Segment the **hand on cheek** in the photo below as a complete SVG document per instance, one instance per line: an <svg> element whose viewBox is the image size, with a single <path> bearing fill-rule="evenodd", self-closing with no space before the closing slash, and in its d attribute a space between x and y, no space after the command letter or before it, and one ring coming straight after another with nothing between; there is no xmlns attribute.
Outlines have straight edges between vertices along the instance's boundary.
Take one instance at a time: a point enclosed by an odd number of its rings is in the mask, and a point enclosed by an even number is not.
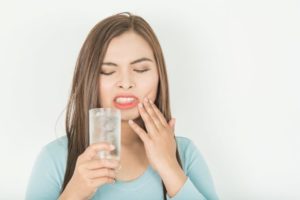
<svg viewBox="0 0 300 200"><path fill-rule="evenodd" d="M146 98L143 102L138 105L138 110L145 125L147 132L146 132L136 123L129 119L130 126L141 139L143 141L148 159L153 168L158 171L166 169L171 166L178 165L176 157L176 144L174 132L175 122L174 118L167 122L163 115L153 102Z"/></svg>

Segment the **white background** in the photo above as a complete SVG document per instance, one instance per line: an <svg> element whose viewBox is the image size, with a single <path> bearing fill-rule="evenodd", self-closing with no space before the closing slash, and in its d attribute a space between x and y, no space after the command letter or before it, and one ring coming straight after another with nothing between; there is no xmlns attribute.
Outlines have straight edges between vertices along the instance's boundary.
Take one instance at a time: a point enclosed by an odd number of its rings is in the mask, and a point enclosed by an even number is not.
<svg viewBox="0 0 300 200"><path fill-rule="evenodd" d="M300 93L299 89L300 83L300 5L299 1L258 0L246 1L235 0L227 1L171 1L89 1L37 1L0 1L0 89L1 93L0 104L0 150L1 154L0 187L0 199L24 199L25 190L31 169L37 154L44 145L64 134L64 111L71 85L72 75L79 50L89 31L97 22L108 16L119 12L130 11L145 18L153 28L161 43L168 68L172 111L177 120L176 134L188 137L194 140L208 163L220 199L229 200L293 200L300 199L299 187L300 183Z"/></svg>

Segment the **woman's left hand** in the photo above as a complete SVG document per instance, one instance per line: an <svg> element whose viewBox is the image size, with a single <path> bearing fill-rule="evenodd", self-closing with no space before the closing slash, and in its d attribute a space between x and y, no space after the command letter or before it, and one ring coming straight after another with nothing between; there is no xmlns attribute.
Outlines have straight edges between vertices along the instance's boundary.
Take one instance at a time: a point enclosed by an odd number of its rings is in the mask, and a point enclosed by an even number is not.
<svg viewBox="0 0 300 200"><path fill-rule="evenodd" d="M140 103L138 107L139 112L145 124L148 133L145 132L138 124L131 120L128 121L132 129L136 132L143 142L145 147L146 154L151 165L153 169L159 172L163 172L175 166L179 165L176 158L176 143L174 133L175 119L173 118L167 123L163 115L153 102L146 98L145 97L144 104Z"/></svg>

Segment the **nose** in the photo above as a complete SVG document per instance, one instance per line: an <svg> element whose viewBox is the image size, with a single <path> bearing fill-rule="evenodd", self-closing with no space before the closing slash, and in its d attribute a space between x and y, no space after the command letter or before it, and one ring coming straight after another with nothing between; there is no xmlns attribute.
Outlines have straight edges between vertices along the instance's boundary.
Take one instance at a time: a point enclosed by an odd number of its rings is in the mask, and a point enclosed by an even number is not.
<svg viewBox="0 0 300 200"><path fill-rule="evenodd" d="M121 78L121 80L117 82L117 87L119 88L126 89L126 90L134 87L135 85L132 80L131 81L129 75L123 75Z"/></svg>

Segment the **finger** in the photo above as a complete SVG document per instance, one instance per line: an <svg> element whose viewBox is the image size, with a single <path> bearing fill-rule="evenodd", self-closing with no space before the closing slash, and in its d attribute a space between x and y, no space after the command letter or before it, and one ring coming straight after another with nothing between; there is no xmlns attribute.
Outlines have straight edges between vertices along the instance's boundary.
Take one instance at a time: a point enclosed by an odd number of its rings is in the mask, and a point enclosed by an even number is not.
<svg viewBox="0 0 300 200"><path fill-rule="evenodd" d="M144 142L142 143L147 143L150 138L150 136L137 124L132 120L129 120L129 124L130 126L141 139Z"/></svg>
<svg viewBox="0 0 300 200"><path fill-rule="evenodd" d="M87 162L83 164L83 168L84 166L85 168L90 170L102 168L112 168L117 169L119 167L120 163L118 160L110 160L106 159L103 159L99 160L92 160Z"/></svg>
<svg viewBox="0 0 300 200"><path fill-rule="evenodd" d="M87 178L93 179L97 178L104 177L116 178L116 172L114 170L107 168L100 168L102 169L93 170L89 170L87 173Z"/></svg>
<svg viewBox="0 0 300 200"><path fill-rule="evenodd" d="M154 103L150 100L149 101L153 109L156 113L158 117L163 125L164 126L166 127L168 125L165 118L161 112Z"/></svg>
<svg viewBox="0 0 300 200"><path fill-rule="evenodd" d="M144 101L145 109L150 117L151 117L152 121L155 125L157 129L157 130L161 130L165 128L161 122L161 121L158 116L156 112L153 108L151 104L150 103L148 98L145 98Z"/></svg>
<svg viewBox="0 0 300 200"><path fill-rule="evenodd" d="M98 142L100 143L95 143L90 145L84 152L84 153L79 156L80 157L79 159L80 161L91 160L97 155L100 150L113 151L115 147L112 145L106 142Z"/></svg>
<svg viewBox="0 0 300 200"><path fill-rule="evenodd" d="M114 183L115 181L115 179L108 177L102 177L100 178L92 179L91 182L92 187L97 188L102 185L103 185L107 183Z"/></svg>
<svg viewBox="0 0 300 200"><path fill-rule="evenodd" d="M154 123L149 115L146 111L142 103L139 103L138 108L138 109L147 129L148 133L152 134L157 133L157 129Z"/></svg>

